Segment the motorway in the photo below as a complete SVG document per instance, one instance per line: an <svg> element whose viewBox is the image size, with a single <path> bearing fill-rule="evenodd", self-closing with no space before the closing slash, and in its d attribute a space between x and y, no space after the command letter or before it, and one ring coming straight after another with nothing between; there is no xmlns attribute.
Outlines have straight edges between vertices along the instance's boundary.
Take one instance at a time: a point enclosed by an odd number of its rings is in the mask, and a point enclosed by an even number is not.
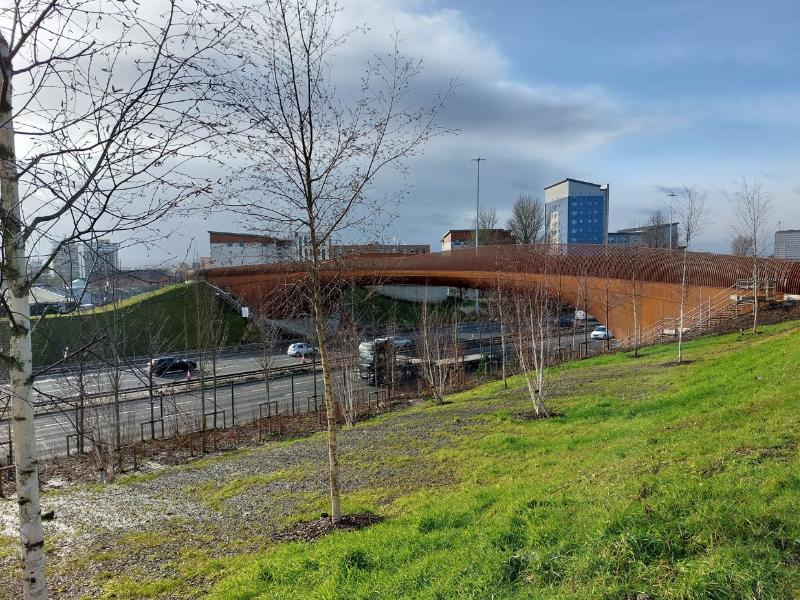
<svg viewBox="0 0 800 600"><path fill-rule="evenodd" d="M120 423L125 443L149 438L153 430L160 438L162 425L146 423L163 416L164 432L168 438L176 432L195 431L201 427L201 400L196 379L190 384L183 375L156 378L161 392L152 405L146 391L132 394L120 404ZM75 424L79 417L74 407L62 405L56 408L46 401L47 396L61 398L77 396L78 378L74 370L66 370L58 375L37 378L35 388L44 394L37 397L36 437L39 456L44 458L67 453L68 435L70 448L75 449ZM266 402L266 386L262 376L258 381L240 381L219 385L216 390L217 425L230 424L234 408L236 423L251 422L258 417L260 404ZM276 402L279 413L306 412L309 396L313 404L315 391L321 395L322 384L319 366L314 374L311 365L306 361L307 368L292 375L277 371L270 380L270 402ZM262 368L260 352L226 352L218 358L217 371L219 375L232 375L256 371ZM495 323L461 325L459 337L466 347L478 348L484 339L498 336L498 327ZM84 429L94 428L110 432L113 419L111 405L87 409L83 414ZM120 388L130 390L147 386L146 362L140 362L120 374ZM109 389L109 373L101 369L85 370L85 388L88 393L107 393ZM271 357L270 366L275 368L301 364L302 360L279 353ZM214 389L206 389L207 428L214 424ZM561 346L570 346L573 341L573 330L563 330ZM8 440L8 422L0 420L0 444ZM365 394L374 393L375 388L357 379L357 386ZM574 335L575 345L584 342L583 330ZM548 341L548 349L555 348L558 340L554 337ZM0 463L5 463L5 452L0 447ZM595 348L603 342L590 342L590 347ZM494 353L499 352L499 346L494 346ZM507 351L514 352L509 343ZM268 408L262 407L265 415Z"/></svg>
<svg viewBox="0 0 800 600"><path fill-rule="evenodd" d="M50 396L59 398L77 395L79 386L79 368L74 365L55 374L37 377L35 381L35 388L39 395L35 401ZM262 369L262 356L260 352L252 351L246 352L223 352L218 356L216 370L218 375L223 376L255 371ZM129 360L119 373L119 389L123 391L148 386L148 365L146 360ZM112 388L111 381L112 369L94 366L84 370L84 386L87 393L109 392ZM271 355L269 364L270 368L284 367L301 363L301 359L291 357L283 353ZM168 377L155 377L155 385L181 382L186 379L186 375L169 375ZM207 359L205 366L206 373L211 370L211 361ZM197 361L196 357L189 356L191 360Z"/></svg>
<svg viewBox="0 0 800 600"><path fill-rule="evenodd" d="M180 432L200 430L202 401L198 389L185 390L186 384L180 384L164 392L151 403L148 397L123 401L120 406L120 420L124 444L151 438L152 433L161 438L161 425L157 423L150 427L151 413L156 420L163 415L164 434L168 437ZM232 414L235 409L235 423L246 423L255 420L259 413L259 404L266 402L266 387L263 380L217 387L215 394L213 389L206 389L205 400L206 424L210 429L215 423L219 426L232 425ZM42 458L67 454L67 436L75 433L79 413L76 409L63 407L58 410L38 411L36 419L37 450ZM293 410L305 413L309 396L313 399L315 391L315 378L318 394L322 389L321 371L283 377L270 381L270 400L277 403L278 413L291 414ZM84 429L98 428L110 436L113 414L111 405L107 404L86 410L84 414ZM0 431L0 441L5 441L7 434L3 427ZM68 443L73 451L76 441L74 437ZM267 414L266 405L262 410Z"/></svg>

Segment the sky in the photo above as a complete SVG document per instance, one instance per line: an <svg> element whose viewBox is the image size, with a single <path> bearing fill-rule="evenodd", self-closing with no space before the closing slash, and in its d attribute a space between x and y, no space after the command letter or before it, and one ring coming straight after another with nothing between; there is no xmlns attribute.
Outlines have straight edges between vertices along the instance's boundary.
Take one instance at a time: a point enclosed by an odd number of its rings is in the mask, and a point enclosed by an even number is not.
<svg viewBox="0 0 800 600"><path fill-rule="evenodd" d="M481 204L495 208L503 226L515 198L524 192L543 197L543 187L567 177L610 184L610 230L640 225L652 210L666 206L665 188L686 184L707 193L709 217L695 249L722 252L728 251L735 191L742 177L761 180L773 199L773 227L800 228L800 73L798 69L800 4L794 1L674 0L667 2L632 0L541 0L531 1L425 0L344 0L340 27L366 22L370 31L356 34L333 60L333 79L352 80L369 57L390 47L392 31L399 31L402 52L423 59L425 69L418 79L414 99L424 103L456 76L459 85L441 115L441 124L457 131L435 139L411 165L405 181L387 171L370 192L377 196L407 184L408 192L382 237L406 243L430 243L434 251L440 249L440 238L448 229L471 227L475 212L476 164L470 160L481 155ZM122 257L126 264L154 264L168 255L179 258L209 254L207 230L245 230L246 225L222 214L209 217L199 213L183 219L180 230L149 251L133 249Z"/></svg>

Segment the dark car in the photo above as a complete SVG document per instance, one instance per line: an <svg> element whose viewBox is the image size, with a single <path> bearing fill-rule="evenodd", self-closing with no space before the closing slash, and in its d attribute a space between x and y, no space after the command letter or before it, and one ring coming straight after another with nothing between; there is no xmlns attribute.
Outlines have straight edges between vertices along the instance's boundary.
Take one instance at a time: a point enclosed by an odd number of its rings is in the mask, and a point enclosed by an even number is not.
<svg viewBox="0 0 800 600"><path fill-rule="evenodd" d="M184 374L195 372L198 364L194 361L172 357L161 357L151 361L149 367L153 374L160 377L170 374L175 374L179 373Z"/></svg>

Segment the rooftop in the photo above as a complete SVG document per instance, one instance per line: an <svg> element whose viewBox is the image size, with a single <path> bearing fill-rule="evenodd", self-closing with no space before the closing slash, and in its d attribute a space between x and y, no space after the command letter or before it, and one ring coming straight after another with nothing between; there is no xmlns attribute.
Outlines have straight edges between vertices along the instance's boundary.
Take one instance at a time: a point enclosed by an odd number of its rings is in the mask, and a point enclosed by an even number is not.
<svg viewBox="0 0 800 600"><path fill-rule="evenodd" d="M232 242L259 243L292 244L291 240L284 239L266 235L245 233L213 231L208 231L210 238L210 243L227 243Z"/></svg>
<svg viewBox="0 0 800 600"><path fill-rule="evenodd" d="M580 183L582 184L594 186L599 188L603 185L576 179L570 178L566 178L553 184L549 185L544 188L546 190L569 181L570 182Z"/></svg>

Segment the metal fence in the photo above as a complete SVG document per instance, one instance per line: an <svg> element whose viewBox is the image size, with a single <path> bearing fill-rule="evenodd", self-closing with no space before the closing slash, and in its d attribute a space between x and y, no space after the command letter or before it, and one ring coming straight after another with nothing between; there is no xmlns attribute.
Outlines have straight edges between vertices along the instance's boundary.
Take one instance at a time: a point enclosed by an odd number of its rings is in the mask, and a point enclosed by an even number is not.
<svg viewBox="0 0 800 600"><path fill-rule="evenodd" d="M158 440L173 440L188 444L191 451L204 447L207 440L216 443L218 433L246 426L254 428L248 434L262 439L266 436L324 428L326 416L319 370L313 364L311 369L288 369L267 379L249 380L240 377L212 387L209 377L204 388L196 381L190 385L161 387L152 395L138 396L129 395L119 402L93 403L81 398L63 399L40 406L37 415L37 450L42 458L101 452L109 447L127 454L127 463L135 466L151 442ZM423 397L430 392L420 378L371 386L354 371L351 375L350 401L337 403L337 422L373 413L395 399L412 396ZM469 366L455 358L448 393L501 377L501 364L497 357L497 339L488 344L481 343L481 347L489 352L481 360ZM547 365L588 357L610 349L592 347L588 340L569 347L554 347L547 354ZM11 424L7 419L0 421L0 479L11 477L12 449ZM518 372L516 360L507 360L506 375Z"/></svg>

